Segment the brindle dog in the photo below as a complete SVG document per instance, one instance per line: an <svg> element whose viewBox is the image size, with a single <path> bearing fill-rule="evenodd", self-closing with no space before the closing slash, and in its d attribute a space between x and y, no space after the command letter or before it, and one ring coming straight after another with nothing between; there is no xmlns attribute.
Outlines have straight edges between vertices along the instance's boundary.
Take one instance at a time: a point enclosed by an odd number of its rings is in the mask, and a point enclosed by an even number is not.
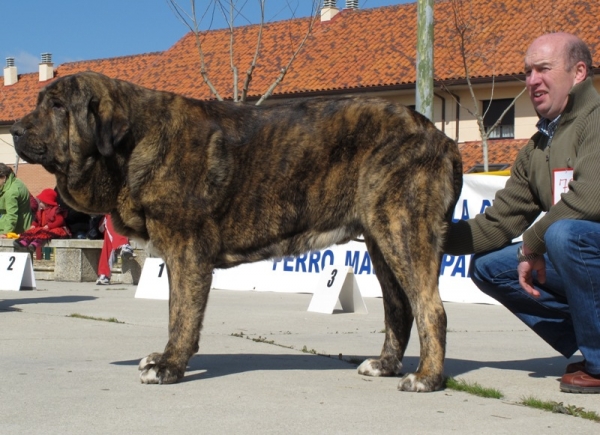
<svg viewBox="0 0 600 435"><path fill-rule="evenodd" d="M91 214L111 213L116 229L127 236L151 242L167 264L170 284L169 339L163 353L153 353L140 361L142 383L174 383L183 377L189 358L199 350L199 337L210 289L213 269L282 256L291 256L341 243L362 234L382 288L386 330L381 356L363 361L358 370L362 375L387 376L399 375L414 316L420 337L420 363L417 371L400 379L399 390L430 391L442 388L445 350L446 316L438 291L438 274L445 231L462 186L462 166L458 146L421 115L401 105L382 100L349 97L306 99L258 107L227 102L199 101L171 93L155 91L90 71L57 79L40 91L36 109L12 126L16 151L27 162L38 163L55 175L61 196L74 208Z"/></svg>

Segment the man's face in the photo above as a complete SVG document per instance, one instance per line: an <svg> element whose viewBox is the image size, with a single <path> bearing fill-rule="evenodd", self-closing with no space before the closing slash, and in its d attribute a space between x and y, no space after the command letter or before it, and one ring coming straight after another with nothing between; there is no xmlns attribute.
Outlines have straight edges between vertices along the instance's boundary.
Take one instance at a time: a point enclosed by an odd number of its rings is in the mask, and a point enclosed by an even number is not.
<svg viewBox="0 0 600 435"><path fill-rule="evenodd" d="M6 176L0 176L0 188L2 188L6 182L7 178Z"/></svg>
<svg viewBox="0 0 600 435"><path fill-rule="evenodd" d="M573 86L585 78L585 65L581 62L567 70L567 56L565 50L565 42L556 35L546 35L535 40L528 49L525 57L526 85L530 98L535 109L542 117L552 120L562 113L567 105L569 92ZM583 77L580 71L583 64Z"/></svg>

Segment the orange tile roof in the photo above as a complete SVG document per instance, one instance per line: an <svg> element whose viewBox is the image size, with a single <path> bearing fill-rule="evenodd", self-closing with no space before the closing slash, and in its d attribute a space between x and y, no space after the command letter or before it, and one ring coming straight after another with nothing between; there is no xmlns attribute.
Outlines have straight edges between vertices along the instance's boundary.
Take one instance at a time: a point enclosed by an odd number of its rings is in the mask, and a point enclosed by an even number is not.
<svg viewBox="0 0 600 435"><path fill-rule="evenodd" d="M527 145L528 139L494 139L488 141L488 164L509 164L509 168L512 165L520 149ZM483 164L483 150L481 141L472 141L459 144L459 148L461 153L463 164L463 171L466 172L474 166Z"/></svg>
<svg viewBox="0 0 600 435"><path fill-rule="evenodd" d="M32 110L36 103L38 91L49 82L39 83L37 74L24 74L18 76L18 82L10 86L5 86L0 81L0 123L12 122Z"/></svg>
<svg viewBox="0 0 600 435"><path fill-rule="evenodd" d="M135 82L138 82L142 73L147 69L152 67L156 61L160 59L164 52L154 52L143 54L117 57L113 58L90 60L66 63L61 65L57 70L57 77L68 75L83 71L99 71L109 76Z"/></svg>
<svg viewBox="0 0 600 435"><path fill-rule="evenodd" d="M150 67L163 53L156 52L138 55L95 60L73 62L60 65L55 71L55 78L83 71L97 71L113 77L136 82L141 72ZM0 80L0 123L6 123L11 122L23 116L34 108L39 90L51 81L39 82L38 73L19 74L17 83L6 87Z"/></svg>
<svg viewBox="0 0 600 435"><path fill-rule="evenodd" d="M283 95L410 85L415 84L416 32L416 3L362 10L344 10L328 22L317 22L311 35L283 81L276 90L276 94ZM549 31L569 31L580 35L591 47L593 53L600 53L600 3L596 0L539 0L534 3L523 0L463 0L463 13L473 30L473 36L467 44L470 55L470 73L473 78L485 78L493 75L510 77L523 73L523 57L527 46L536 36ZM158 70L146 70L141 82L146 86L174 91L198 98L212 98L201 78L199 56L196 48L194 35L190 33L164 53ZM306 32L310 19L305 18L272 23L264 27L261 53L249 94L256 97L265 91L291 56L295 48ZM436 80L464 79L464 70L460 61L458 41L453 21L452 1L447 0L435 3L435 54ZM225 29L204 33L203 40L208 74L223 97L231 98L232 78L229 59L229 32ZM239 27L235 32L236 47L235 58L241 74L250 66L259 25ZM600 58L594 66L600 66Z"/></svg>
<svg viewBox="0 0 600 435"><path fill-rule="evenodd" d="M348 92L415 85L416 3L370 9L344 10L328 22L316 22L313 32L282 82L275 91L275 95L283 96L324 93L330 91ZM472 78L512 77L523 73L522 62L524 51L533 38L545 32L561 30L578 34L589 44L597 59L594 67L600 67L600 2L596 0L538 0L534 2L523 0L463 0L463 14L475 34L469 44ZM94 70L115 77L133 81L148 87L176 92L200 99L213 98L201 77L199 57L193 33L188 33L168 50L158 53L67 63L57 67L56 77L84 70ZM281 68L286 65L297 44L305 35L310 18L274 22L264 26L261 52L250 88L250 97L261 95L275 79ZM452 0L443 0L435 3L435 57L436 80L452 81L465 78L458 53L458 39L453 29ZM230 70L228 29L204 32L202 37L209 77L224 98L232 97L232 75ZM36 91L46 83L37 84L37 74L20 75L18 83L8 87L0 85L0 122L7 122L21 117L34 107ZM235 57L241 81L254 53L258 24L235 29Z"/></svg>

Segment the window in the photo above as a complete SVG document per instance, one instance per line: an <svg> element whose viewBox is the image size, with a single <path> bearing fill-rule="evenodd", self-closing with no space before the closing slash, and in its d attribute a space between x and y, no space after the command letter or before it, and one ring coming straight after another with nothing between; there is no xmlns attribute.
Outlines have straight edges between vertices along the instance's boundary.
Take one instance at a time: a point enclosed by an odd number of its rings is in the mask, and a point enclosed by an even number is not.
<svg viewBox="0 0 600 435"><path fill-rule="evenodd" d="M513 100L514 99L497 99L495 100L491 100L483 101L484 119L484 126L487 133L491 128L498 120L504 111L509 107ZM499 125L487 136L491 139L514 138L514 123L515 121L514 108L513 104L503 117Z"/></svg>

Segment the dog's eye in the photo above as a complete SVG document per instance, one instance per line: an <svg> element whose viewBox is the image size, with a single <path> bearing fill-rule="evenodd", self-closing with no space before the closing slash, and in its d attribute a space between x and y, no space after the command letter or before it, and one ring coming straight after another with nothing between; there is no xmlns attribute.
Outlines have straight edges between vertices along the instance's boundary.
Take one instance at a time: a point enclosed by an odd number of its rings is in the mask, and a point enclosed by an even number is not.
<svg viewBox="0 0 600 435"><path fill-rule="evenodd" d="M52 101L51 106L52 109L56 110L60 110L64 109L64 107L62 103L58 101Z"/></svg>

